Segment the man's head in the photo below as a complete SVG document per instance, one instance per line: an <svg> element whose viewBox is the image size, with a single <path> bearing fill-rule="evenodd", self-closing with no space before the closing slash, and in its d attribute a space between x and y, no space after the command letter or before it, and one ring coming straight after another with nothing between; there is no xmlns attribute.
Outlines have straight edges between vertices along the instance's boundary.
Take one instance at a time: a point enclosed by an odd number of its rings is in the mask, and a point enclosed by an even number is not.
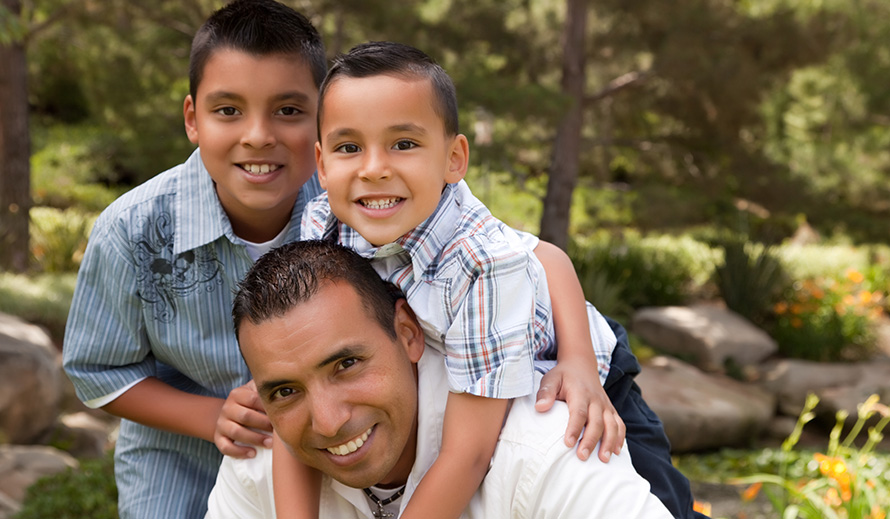
<svg viewBox="0 0 890 519"><path fill-rule="evenodd" d="M278 434L302 462L350 486L360 488L374 485L403 484L413 465L416 445L417 390L415 365L424 348L423 332L407 305L394 288L382 281L367 261L350 250L329 241L303 241L277 248L260 258L241 283L234 302L233 317L242 353L255 381L266 411Z"/></svg>
<svg viewBox="0 0 890 519"><path fill-rule="evenodd" d="M415 48L391 42L373 42L360 45L335 60L321 88L318 117L319 143L315 146L320 181L328 191L332 212L375 246L394 241L427 219L436 210L444 184L458 182L466 173L469 155L467 137L458 133L458 115L455 88L448 74L427 55Z"/></svg>
<svg viewBox="0 0 890 519"><path fill-rule="evenodd" d="M215 183L217 194L237 234L248 241L263 242L275 237L288 221L300 188L315 170L314 151L318 88L325 72L325 50L319 34L306 18L292 9L272 0L236 0L212 15L194 37L190 62L190 92L182 106L188 138L200 147L202 160Z"/></svg>

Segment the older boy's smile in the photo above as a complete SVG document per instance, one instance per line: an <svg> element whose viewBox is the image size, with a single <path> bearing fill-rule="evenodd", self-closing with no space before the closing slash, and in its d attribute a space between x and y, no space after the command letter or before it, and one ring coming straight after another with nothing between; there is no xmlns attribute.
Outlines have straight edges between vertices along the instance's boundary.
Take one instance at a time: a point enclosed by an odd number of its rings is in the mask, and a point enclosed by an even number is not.
<svg viewBox="0 0 890 519"><path fill-rule="evenodd" d="M444 185L462 180L466 170L469 149L464 135L446 135L444 122L434 108L435 102L432 86L429 80L380 75L362 78L339 76L327 87L320 125L321 142L316 145L316 157L321 184L327 189L331 210L336 217L354 229L373 245L378 246L395 241L430 217L438 205Z"/></svg>
<svg viewBox="0 0 890 519"><path fill-rule="evenodd" d="M275 172L283 166L279 164L239 164L240 167L252 175L265 175L271 172Z"/></svg>

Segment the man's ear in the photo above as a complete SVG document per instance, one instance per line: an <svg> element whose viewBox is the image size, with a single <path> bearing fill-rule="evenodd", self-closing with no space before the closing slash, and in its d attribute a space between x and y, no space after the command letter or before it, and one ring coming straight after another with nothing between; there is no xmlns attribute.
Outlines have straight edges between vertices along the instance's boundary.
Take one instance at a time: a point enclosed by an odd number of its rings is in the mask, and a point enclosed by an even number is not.
<svg viewBox="0 0 890 519"><path fill-rule="evenodd" d="M447 170L445 178L446 183L456 183L463 179L467 172L469 159L469 147L467 137L462 134L457 134L453 140L449 152Z"/></svg>
<svg viewBox="0 0 890 519"><path fill-rule="evenodd" d="M317 167L317 174L319 182L321 187L326 190L326 172L325 174L323 159L321 143L316 141L315 146L315 155Z"/></svg>
<svg viewBox="0 0 890 519"><path fill-rule="evenodd" d="M398 340L403 344L412 363L417 363L421 357L425 346L425 340L423 331L412 310L404 298L396 301L394 325Z"/></svg>
<svg viewBox="0 0 890 519"><path fill-rule="evenodd" d="M198 131L196 117L196 107L191 95L187 95L183 104L183 113L186 132L189 139L193 144L198 144Z"/></svg>

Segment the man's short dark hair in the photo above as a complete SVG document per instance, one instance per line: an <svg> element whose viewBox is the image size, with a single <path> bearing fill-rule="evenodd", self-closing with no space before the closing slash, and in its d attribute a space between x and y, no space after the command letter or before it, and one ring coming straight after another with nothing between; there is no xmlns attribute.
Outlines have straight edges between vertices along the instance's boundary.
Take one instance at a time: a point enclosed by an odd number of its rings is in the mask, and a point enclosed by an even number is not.
<svg viewBox="0 0 890 519"><path fill-rule="evenodd" d="M402 297L398 289L393 285L382 280L367 260L351 250L332 241L322 240L309 240L291 243L269 251L258 260L240 283L233 305L233 315L236 337L244 318L256 325L275 317L281 317L298 305L308 301L327 283L344 282L353 287L360 297L367 314L378 322L382 328L392 339L396 339L394 324L396 301ZM336 316L332 316L331 326L337 326Z"/></svg>
<svg viewBox="0 0 890 519"><path fill-rule="evenodd" d="M459 134L457 98L455 86L447 72L425 53L413 47L399 43L375 41L361 44L354 47L347 53L336 57L320 89L319 97L318 126L320 132L325 93L332 83L341 77L362 78L384 75L390 75L407 79L428 79L431 83L435 99L434 109L443 121L447 137Z"/></svg>
<svg viewBox="0 0 890 519"><path fill-rule="evenodd" d="M303 61L310 68L316 87L320 86L324 78L327 65L324 44L318 32L307 18L291 8L273 0L235 0L212 14L196 33L193 39L190 57L189 73L190 93L193 100L197 100L197 89L203 77L205 66L214 52L221 49L238 50L257 57L276 55L292 56ZM266 79L275 82L275 77Z"/></svg>

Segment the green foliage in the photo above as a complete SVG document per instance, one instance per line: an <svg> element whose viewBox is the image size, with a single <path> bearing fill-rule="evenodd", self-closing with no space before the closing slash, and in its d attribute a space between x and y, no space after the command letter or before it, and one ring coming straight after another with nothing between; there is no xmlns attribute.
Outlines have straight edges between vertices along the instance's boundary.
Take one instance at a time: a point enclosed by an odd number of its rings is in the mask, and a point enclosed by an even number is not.
<svg viewBox="0 0 890 519"><path fill-rule="evenodd" d="M623 308L637 308L645 306L664 306L684 303L692 294L701 289L713 270L714 254L710 248L689 238L677 238L669 236L642 237L633 233L627 233L621 239L602 235L573 242L569 248L569 254L574 263L587 298L597 306L597 290L603 290L604 286L617 285L621 287L620 296ZM585 281L594 285L584 285Z"/></svg>
<svg viewBox="0 0 890 519"><path fill-rule="evenodd" d="M866 279L860 272L850 269L843 278L812 278L795 281L783 298L774 306L775 322L770 334L777 340L780 352L789 357L823 361L834 361L865 358L874 346L876 321L883 311L884 294L870 289L865 283Z"/></svg>
<svg viewBox="0 0 890 519"><path fill-rule="evenodd" d="M76 272L85 251L90 231L97 215L90 213L86 213L74 208L62 210L45 207L36 207L31 209L31 251L41 271L53 273L64 272Z"/></svg>
<svg viewBox="0 0 890 519"><path fill-rule="evenodd" d="M826 453L815 453L807 467L807 473L801 477L788 473L788 463L781 463L777 472L766 472L736 479L734 483L751 485L745 497L752 497L763 487L777 511L787 518L818 519L884 519L890 506L890 464L885 456L876 455L873 447L883 439L883 430L890 421L890 409L879 403L878 395L873 395L858 406L857 420L841 443L840 441L847 415L844 411L838 412L836 425L831 433ZM799 440L804 425L814 417L813 410L818 403L818 397L810 394L794 430L782 445L782 454L790 454ZM854 443L869 421L878 420L868 429L864 444L857 448Z"/></svg>
<svg viewBox="0 0 890 519"><path fill-rule="evenodd" d="M123 189L119 187L111 188L107 186L116 176L107 159L115 151L115 139L108 131L93 125L55 125L35 132L34 145L35 151L31 159L31 171L32 195L35 204L63 208L77 206L87 211L101 211L122 193Z"/></svg>
<svg viewBox="0 0 890 519"><path fill-rule="evenodd" d="M15 315L29 322L45 326L56 343L61 344L68 313L73 296L76 279L76 273L21 275L0 272L0 312Z"/></svg>
<svg viewBox="0 0 890 519"><path fill-rule="evenodd" d="M723 244L724 262L716 267L715 274L718 290L727 307L755 323L762 324L771 310L776 295L782 292L788 280L781 263L768 248L756 247L752 244L740 241L733 241Z"/></svg>
<svg viewBox="0 0 890 519"><path fill-rule="evenodd" d="M64 472L40 479L28 489L22 509L13 517L17 519L43 519L47 518L62 519L118 519L117 492L114 480L112 454L108 453L105 457L93 460L82 460L78 469L68 469Z"/></svg>

